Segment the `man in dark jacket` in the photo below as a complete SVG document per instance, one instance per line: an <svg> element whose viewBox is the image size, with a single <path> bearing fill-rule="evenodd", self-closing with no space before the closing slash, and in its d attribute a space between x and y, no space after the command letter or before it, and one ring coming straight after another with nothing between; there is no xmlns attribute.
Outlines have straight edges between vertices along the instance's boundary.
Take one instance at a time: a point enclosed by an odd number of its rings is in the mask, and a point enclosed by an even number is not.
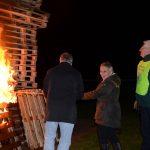
<svg viewBox="0 0 150 150"><path fill-rule="evenodd" d="M54 149L56 134L58 126L59 126L60 130L60 138L58 148L58 150L69 150L69 148L71 144L71 139L74 126L76 122L77 113L76 102L78 100L82 98L84 89L82 77L79 71L72 67L73 58L72 55L67 52L65 52L60 55L60 63L56 66L48 70L44 80L44 88L43 88L45 95L47 99L46 110L46 120L45 135L44 150L54 150Z"/></svg>
<svg viewBox="0 0 150 150"><path fill-rule="evenodd" d="M116 150L121 150L121 148L119 140L117 136L117 131L121 124L121 110L119 100L120 91L120 87L121 81L119 76L115 73L114 73L112 65L111 66L110 62L105 62L100 65L100 74L102 78L102 81L100 82L95 90L89 92L85 92L84 95L83 99L88 100L93 99L97 99L96 109L95 116L95 123L97 124L98 134L100 145L102 150L108 150L109 148L109 144L108 146L109 141L109 139L113 146L113 149Z"/></svg>

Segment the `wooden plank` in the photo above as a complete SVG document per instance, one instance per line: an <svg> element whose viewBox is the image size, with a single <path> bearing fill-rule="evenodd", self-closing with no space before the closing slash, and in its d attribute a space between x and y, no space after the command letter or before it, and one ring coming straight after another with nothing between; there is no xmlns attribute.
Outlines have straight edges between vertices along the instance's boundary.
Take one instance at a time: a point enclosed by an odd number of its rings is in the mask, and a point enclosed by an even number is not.
<svg viewBox="0 0 150 150"><path fill-rule="evenodd" d="M40 7L42 3L42 0L22 0L22 2L25 2L29 4L30 6L31 4L36 7Z"/></svg>
<svg viewBox="0 0 150 150"><path fill-rule="evenodd" d="M5 43L5 45L6 43L9 48L9 46L12 47L16 48L17 46L17 48L28 49L37 49L37 45L35 44L36 45L32 44L29 44L25 43L27 44L22 43L24 44L20 43L22 44L15 42L4 41Z"/></svg>
<svg viewBox="0 0 150 150"><path fill-rule="evenodd" d="M37 148L38 146L36 141L36 137L34 131L32 120L33 119L31 115L30 109L27 99L26 95L25 94L23 95L18 95L18 101L20 106L21 112L23 118L23 122L25 127L25 132L27 140L28 143L31 148Z"/></svg>
<svg viewBox="0 0 150 150"><path fill-rule="evenodd" d="M23 49L15 47L10 47L6 46L8 47L4 46L4 49L8 52L6 53L20 54L25 55L23 54L33 55L37 55L37 49L29 49L21 48Z"/></svg>
<svg viewBox="0 0 150 150"><path fill-rule="evenodd" d="M43 11L39 9L41 4L42 0L20 0L20 3L13 3L15 2L11 0L7 0L7 3L5 0L1 0L0 3L0 7L8 10L12 10L16 12L28 15L35 16L36 14L36 17L41 18L48 20L49 16L49 13ZM37 7L39 8L33 11L29 11L32 10L33 10L33 6L36 7Z"/></svg>
<svg viewBox="0 0 150 150"><path fill-rule="evenodd" d="M6 146L5 142L2 142L6 140L8 141L7 145L13 142L13 143L16 142L20 141L20 143L24 141L23 140L25 141L24 137L23 139L24 133L24 131L22 127L22 120L21 122L22 118L20 116L19 106L18 103L10 103L3 107L5 107L7 111L8 112L4 112L3 115L1 115L1 117L3 116L4 117L0 119L4 119L6 122L2 124L1 122L0 127L0 139L2 150ZM5 114L7 113L8 115Z"/></svg>
<svg viewBox="0 0 150 150"><path fill-rule="evenodd" d="M24 71L31 71L36 72L36 66L32 66L24 65L14 64L14 68L15 70Z"/></svg>
<svg viewBox="0 0 150 150"><path fill-rule="evenodd" d="M37 44L37 40L35 38L33 39L34 38L29 36L25 37L21 35L20 36L20 37L9 35L8 35L4 33L5 35L2 36L1 40L9 42L18 43L24 44L24 43L36 45Z"/></svg>
<svg viewBox="0 0 150 150"><path fill-rule="evenodd" d="M41 101L40 97L42 96L38 94L37 93L36 97L33 97L34 102L35 104L35 108L36 108L38 113L38 117L40 121L41 128L43 133L43 138L44 140L45 126L45 122L44 124L45 118L45 106L44 101ZM43 142L44 144L44 141Z"/></svg>
<svg viewBox="0 0 150 150"><path fill-rule="evenodd" d="M29 89L34 88L32 89L37 88L37 83L29 82L25 81L27 82L22 82L18 81L18 83L16 87L18 89Z"/></svg>
<svg viewBox="0 0 150 150"><path fill-rule="evenodd" d="M33 76L29 76L23 77L19 76L19 81L22 82L20 81L24 81L27 82L25 81L35 82L35 77Z"/></svg>
<svg viewBox="0 0 150 150"><path fill-rule="evenodd" d="M19 110L14 110L16 111L11 111L0 113L0 119L4 118L13 117L16 113L17 115L17 117L20 112Z"/></svg>
<svg viewBox="0 0 150 150"><path fill-rule="evenodd" d="M9 36L18 37L18 38L22 37L23 39L23 37L28 39L32 39L32 40L36 39L36 31L32 30L28 30L30 31L26 30L28 29L22 28L17 29L19 28L14 28L10 27L12 28L4 26L3 29L4 29L3 33L4 33L3 37L5 35Z"/></svg>
<svg viewBox="0 0 150 150"><path fill-rule="evenodd" d="M11 150L15 148L18 148L16 149L20 148L21 150L21 141L16 142L10 143L1 147L0 146L0 150Z"/></svg>
<svg viewBox="0 0 150 150"><path fill-rule="evenodd" d="M36 138L38 143L40 147L42 147L44 142L43 141L43 133L41 129L40 120L39 122L38 113L40 112L37 112L35 102L34 104L33 98L34 96L30 94L27 94L27 100L29 104L31 113L33 120L32 119L33 123L35 134L37 138Z"/></svg>
<svg viewBox="0 0 150 150"><path fill-rule="evenodd" d="M36 66L36 61L34 60L25 60L21 59L19 60L14 59L10 59L10 61L13 65L14 66L18 64L19 66L22 65L27 66L25 65L30 66Z"/></svg>
<svg viewBox="0 0 150 150"><path fill-rule="evenodd" d="M23 135L22 134L22 132L21 132L17 134L17 132L10 131L8 132L9 131L5 128L6 129L1 130L0 135L0 141L7 140L11 138L13 138L17 135ZM21 134L20 134L20 133L21 133Z"/></svg>
<svg viewBox="0 0 150 150"><path fill-rule="evenodd" d="M12 7L12 9L4 9L0 7L0 11L4 13L8 14L13 17L15 18L15 17L20 19L23 20L28 20L30 17L31 21L32 19L34 20L43 21L41 22L46 22L48 21L48 17L49 17L48 13L45 12L45 14L36 13L36 12L29 10L25 9L27 10L23 9L25 10L18 8L20 7L16 8L18 7ZM26 10L26 14L24 13ZM20 11L17 11L18 10Z"/></svg>
<svg viewBox="0 0 150 150"><path fill-rule="evenodd" d="M27 77L25 76L30 77L31 76L36 77L37 76L37 72L29 71L31 70L27 71L29 70L25 70L23 71L18 71L18 75L22 77Z"/></svg>
<svg viewBox="0 0 150 150"><path fill-rule="evenodd" d="M6 31L10 31L18 33L21 33L22 31L22 29L25 33L26 34L32 35L33 33L33 36L36 36L36 32L35 29L31 28L29 28L18 26L14 24L10 24L4 23L6 24L0 24L1 25L2 25L4 30Z"/></svg>
<svg viewBox="0 0 150 150"><path fill-rule="evenodd" d="M9 9L12 7L10 6L17 6L17 2L10 0L5 1L7 0L1 0L0 2L0 6L4 6L5 10L6 8Z"/></svg>
<svg viewBox="0 0 150 150"><path fill-rule="evenodd" d="M44 133L45 125L44 121L45 115L45 101L43 93L44 92L40 89L28 89L26 90L18 90L17 92L17 96L25 94L27 97L28 104L30 108L31 115L33 119L32 119L34 130L35 133L37 138L36 139L38 143L38 148L43 147L44 143Z"/></svg>
<svg viewBox="0 0 150 150"><path fill-rule="evenodd" d="M10 52L11 58L11 59L18 60L32 61L37 61L37 56L33 55L29 55L17 54L11 54Z"/></svg>
<svg viewBox="0 0 150 150"><path fill-rule="evenodd" d="M25 27L26 26L32 26L34 28L38 28L38 27L42 28L46 28L47 26L47 21L40 19L27 16L24 15L19 13L15 13L15 12L3 9L0 8L0 13L1 13L0 17L1 21L4 21L8 23L15 24L17 23L18 24L21 26Z"/></svg>

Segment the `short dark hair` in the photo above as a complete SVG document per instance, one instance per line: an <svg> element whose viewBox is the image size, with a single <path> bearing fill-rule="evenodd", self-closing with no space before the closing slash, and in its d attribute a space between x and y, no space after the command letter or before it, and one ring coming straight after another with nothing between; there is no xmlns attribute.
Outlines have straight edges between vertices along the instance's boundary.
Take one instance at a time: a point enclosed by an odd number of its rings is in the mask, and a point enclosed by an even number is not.
<svg viewBox="0 0 150 150"><path fill-rule="evenodd" d="M108 61L106 61L100 64L103 65L109 68L113 67L112 66L112 64Z"/></svg>
<svg viewBox="0 0 150 150"><path fill-rule="evenodd" d="M108 61L106 61L100 64L102 65L99 66L104 66L110 69L111 69L111 70L113 74L114 70L112 64Z"/></svg>

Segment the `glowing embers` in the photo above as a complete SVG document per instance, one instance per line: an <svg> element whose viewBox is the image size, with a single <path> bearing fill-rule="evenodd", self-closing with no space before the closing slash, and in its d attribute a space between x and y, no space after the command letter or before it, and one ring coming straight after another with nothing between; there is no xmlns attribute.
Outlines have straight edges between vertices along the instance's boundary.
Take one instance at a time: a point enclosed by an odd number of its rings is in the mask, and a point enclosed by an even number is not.
<svg viewBox="0 0 150 150"><path fill-rule="evenodd" d="M3 110L1 107L0 112L0 129L2 129L6 126L8 125L8 120L7 122L6 117L8 117L8 115L9 115L7 110L4 108Z"/></svg>

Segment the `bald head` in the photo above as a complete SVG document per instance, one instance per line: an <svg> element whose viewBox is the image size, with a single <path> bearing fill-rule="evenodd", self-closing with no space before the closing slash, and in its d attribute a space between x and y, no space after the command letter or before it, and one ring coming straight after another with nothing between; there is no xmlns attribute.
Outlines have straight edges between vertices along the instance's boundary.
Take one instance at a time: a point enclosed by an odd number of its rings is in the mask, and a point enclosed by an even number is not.
<svg viewBox="0 0 150 150"><path fill-rule="evenodd" d="M140 55L141 57L145 57L145 56L150 54L150 40L145 40L147 41L144 41L142 46L139 51L140 51Z"/></svg>
<svg viewBox="0 0 150 150"><path fill-rule="evenodd" d="M150 50L150 40L146 40L145 42L144 40L142 47L141 46L140 50L144 49L142 50Z"/></svg>

